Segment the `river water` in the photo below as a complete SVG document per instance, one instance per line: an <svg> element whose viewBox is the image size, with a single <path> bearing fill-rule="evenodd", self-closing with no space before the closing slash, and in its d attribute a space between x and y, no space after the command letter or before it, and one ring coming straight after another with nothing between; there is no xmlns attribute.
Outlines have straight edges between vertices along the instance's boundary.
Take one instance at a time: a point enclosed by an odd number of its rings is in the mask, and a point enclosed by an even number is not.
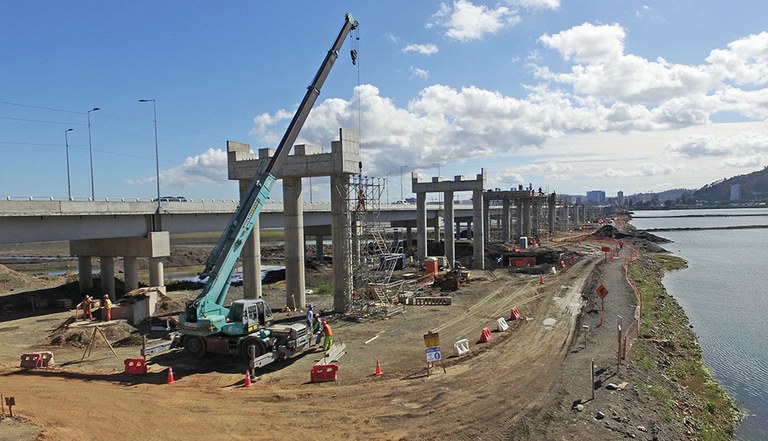
<svg viewBox="0 0 768 441"><path fill-rule="evenodd" d="M688 269L666 273L663 282L667 290L683 307L698 337L704 360L714 375L747 414L736 433L737 440L768 440L768 345L765 340L768 335L768 256L765 252L768 241L768 228L763 229L675 231L653 233L675 242L662 246L688 261ZM695 227L718 227L742 225L768 225L768 209L635 211L632 222L637 229Z"/></svg>

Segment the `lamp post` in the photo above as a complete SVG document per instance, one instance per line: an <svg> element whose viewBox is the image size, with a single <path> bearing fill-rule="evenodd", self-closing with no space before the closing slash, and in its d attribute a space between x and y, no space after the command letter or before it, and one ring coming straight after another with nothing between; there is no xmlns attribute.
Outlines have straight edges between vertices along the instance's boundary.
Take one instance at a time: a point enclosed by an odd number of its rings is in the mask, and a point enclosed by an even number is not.
<svg viewBox="0 0 768 441"><path fill-rule="evenodd" d="M68 137L68 132L75 130L70 128L65 130L65 139L66 159L67 171L68 193L68 199L70 200L72 199L71 192L70 168L69 156Z"/></svg>
<svg viewBox="0 0 768 441"><path fill-rule="evenodd" d="M153 106L153 113L154 135L155 145L156 167L156 181L157 195L156 204L157 202L156 211L157 220L156 227L156 231L161 231L160 206L160 191L159 168L159 154L157 132L156 104L156 99L140 99L139 102L141 103L152 102Z"/></svg>
<svg viewBox="0 0 768 441"><path fill-rule="evenodd" d="M90 159L90 167L91 189L91 199L95 201L94 175L93 164L93 155L92 146L91 131L90 114L95 111L102 110L98 107L95 107L87 112L88 126L89 151Z"/></svg>
<svg viewBox="0 0 768 441"><path fill-rule="evenodd" d="M401 198L400 200L401 202L404 201L403 190L403 169L406 168L410 168L406 165L402 165L401 167L400 165L400 194Z"/></svg>

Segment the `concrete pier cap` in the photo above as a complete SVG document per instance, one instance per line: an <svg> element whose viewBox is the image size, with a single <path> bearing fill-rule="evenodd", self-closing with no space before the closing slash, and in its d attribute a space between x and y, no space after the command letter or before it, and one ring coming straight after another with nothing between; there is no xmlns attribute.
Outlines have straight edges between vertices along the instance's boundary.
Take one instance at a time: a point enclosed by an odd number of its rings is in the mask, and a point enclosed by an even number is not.
<svg viewBox="0 0 768 441"><path fill-rule="evenodd" d="M134 258L143 257L149 259L150 285L160 287L164 287L163 265L159 258L170 256L170 236L168 231L149 232L146 236L134 237L121 237L75 240L70 241L70 255L78 257L79 265L80 290L84 293L92 289L92 274L91 257L99 257L103 266L108 266L101 269L101 285L103 293L109 295L112 300L116 299L113 263L115 257L124 257L124 268L125 288L126 292L138 288L137 266Z"/></svg>

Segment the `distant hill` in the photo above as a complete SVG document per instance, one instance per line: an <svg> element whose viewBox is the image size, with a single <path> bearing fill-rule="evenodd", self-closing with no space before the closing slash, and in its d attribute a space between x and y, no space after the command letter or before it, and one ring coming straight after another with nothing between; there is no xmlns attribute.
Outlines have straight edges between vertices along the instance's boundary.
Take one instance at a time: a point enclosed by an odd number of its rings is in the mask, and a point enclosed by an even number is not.
<svg viewBox="0 0 768 441"><path fill-rule="evenodd" d="M679 199L682 195L686 193L690 193L695 190L681 188L677 189L666 190L661 192L655 193L640 193L631 195L626 197L636 202L645 201L649 201L656 200L662 203L667 200L671 200L673 201Z"/></svg>
<svg viewBox="0 0 768 441"><path fill-rule="evenodd" d="M739 200L745 201L768 200L768 166L760 170L747 174L724 179L710 183L699 189L694 191L691 195L696 201L704 201L712 203L719 202L726 202L731 200L731 188L735 185L739 185Z"/></svg>

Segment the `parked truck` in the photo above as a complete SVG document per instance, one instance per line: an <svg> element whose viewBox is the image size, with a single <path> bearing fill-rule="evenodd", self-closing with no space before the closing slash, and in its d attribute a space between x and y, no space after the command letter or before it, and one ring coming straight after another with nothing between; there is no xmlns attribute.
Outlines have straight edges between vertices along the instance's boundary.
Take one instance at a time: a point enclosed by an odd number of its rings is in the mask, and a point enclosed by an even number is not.
<svg viewBox="0 0 768 441"><path fill-rule="evenodd" d="M242 252L243 247L276 181L276 177L311 110L349 32L359 26L351 14L347 14L340 32L321 65L271 159L259 169L214 249L209 256L200 277L207 280L201 294L186 304L185 311L180 317L174 342L192 356L201 357L208 353L238 355L251 362L251 368L260 367L279 359L291 357L313 346L311 331L305 323L281 324L271 324L272 313L267 303L262 299L246 299L234 301L227 307L225 303L230 286L230 277ZM164 349L160 345L142 350L142 355L150 355Z"/></svg>

